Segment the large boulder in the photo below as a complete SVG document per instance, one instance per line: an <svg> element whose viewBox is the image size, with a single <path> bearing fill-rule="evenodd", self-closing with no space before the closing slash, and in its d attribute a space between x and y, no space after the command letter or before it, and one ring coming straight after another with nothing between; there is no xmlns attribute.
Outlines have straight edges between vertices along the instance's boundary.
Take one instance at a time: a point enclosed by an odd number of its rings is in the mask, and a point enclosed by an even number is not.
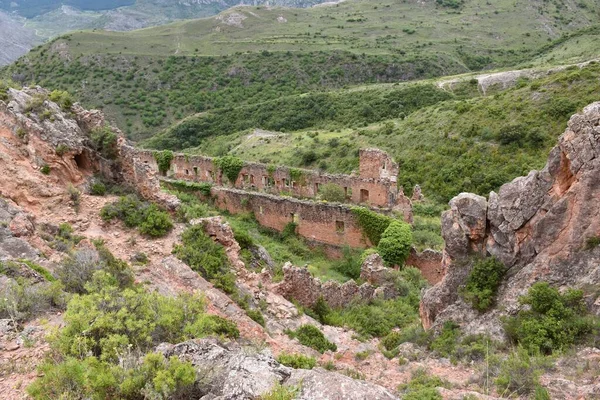
<svg viewBox="0 0 600 400"><path fill-rule="evenodd" d="M353 379L335 372L329 372L319 368L311 370L298 370L284 366L275 360L268 350L254 347L243 347L235 341L224 345L215 339L203 339L181 343L176 345L162 344L156 349L167 357L176 356L191 363L196 369L200 378L196 383L202 399L221 400L253 400L269 392L278 384L297 387L299 391L295 399L308 400L335 400L339 399L356 400L390 400L398 398L384 388L367 382Z"/></svg>
<svg viewBox="0 0 600 400"><path fill-rule="evenodd" d="M535 281L545 280L558 287L583 287L600 284L600 248L592 249L585 247L589 238L600 237L600 133L600 102L586 107L583 112L572 117L564 134L560 137L558 146L551 151L546 166L540 171L533 171L502 186L499 191L490 193L489 200L472 194L461 194L450 201L451 209L442 216L442 234L446 242L443 264L448 269L444 279L425 293L421 305L422 322L425 327L434 327L449 319L459 322L471 333L476 333L481 326L501 337L500 316L516 312L520 306L518 300ZM461 300L459 294L466 281L473 264L472 254L497 257L509 270L498 291L497 308L483 315L475 312ZM588 300L592 305L596 298Z"/></svg>

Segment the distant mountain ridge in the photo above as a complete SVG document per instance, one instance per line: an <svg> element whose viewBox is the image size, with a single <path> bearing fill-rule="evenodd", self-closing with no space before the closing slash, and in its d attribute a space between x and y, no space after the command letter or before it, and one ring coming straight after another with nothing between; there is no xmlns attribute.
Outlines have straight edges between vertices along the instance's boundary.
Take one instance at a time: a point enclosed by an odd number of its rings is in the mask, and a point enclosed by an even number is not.
<svg viewBox="0 0 600 400"><path fill-rule="evenodd" d="M267 6L280 6L304 8L327 2L326 0L173 0L5 0L0 0L0 66L11 63L34 46L48 39L73 30L100 29L115 31L127 31L165 24L175 20L208 17L232 7L240 5Z"/></svg>

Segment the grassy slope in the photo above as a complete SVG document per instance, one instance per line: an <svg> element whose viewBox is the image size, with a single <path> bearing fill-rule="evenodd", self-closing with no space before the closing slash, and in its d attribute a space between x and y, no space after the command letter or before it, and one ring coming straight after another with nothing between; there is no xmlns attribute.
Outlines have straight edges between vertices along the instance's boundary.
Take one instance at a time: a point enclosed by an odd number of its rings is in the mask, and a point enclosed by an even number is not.
<svg viewBox="0 0 600 400"><path fill-rule="evenodd" d="M590 0L560 2L499 0L490 5L483 0L468 0L460 11L437 6L435 1L419 2L412 0L403 2L354 0L332 6L303 9L239 7L212 18L183 22L132 32L78 32L37 49L8 69L7 73L44 86L69 90L88 107L101 107L133 139L148 137L189 115L207 110L249 104L310 91L337 89L345 86L399 81L454 74L474 69L516 65L540 54L540 48L565 34L593 24L598 7ZM575 55L557 50L552 61L556 63Z"/></svg>
<svg viewBox="0 0 600 400"><path fill-rule="evenodd" d="M399 182L409 194L414 184L420 184L428 197L444 203L462 190L486 195L511 179L543 166L550 148L555 145L556 139L564 130L571 114L591 102L600 100L600 64L594 63L581 69L575 67L531 81L523 79L513 88L481 96L474 85L467 81L454 87L453 98L417 109L403 118L393 118L369 124L354 123L349 118L347 124L337 123L334 118L316 121L316 127L283 133L279 132L257 135L251 130L223 136L211 136L189 151L213 155L234 154L244 159L272 163L320 168L340 172L349 172L357 167L357 151L360 147L377 146L390 152L401 164ZM393 85L380 85L376 88L338 92L339 98L353 98L362 99L359 106L346 105L348 114L359 114L371 98L361 92L380 92L380 98L400 89ZM232 110L229 120L236 114L246 118L241 110ZM159 143L161 135L149 143ZM263 104L261 117L267 108ZM280 113L285 114L288 110L280 109ZM314 157L306 157L310 153L314 153Z"/></svg>

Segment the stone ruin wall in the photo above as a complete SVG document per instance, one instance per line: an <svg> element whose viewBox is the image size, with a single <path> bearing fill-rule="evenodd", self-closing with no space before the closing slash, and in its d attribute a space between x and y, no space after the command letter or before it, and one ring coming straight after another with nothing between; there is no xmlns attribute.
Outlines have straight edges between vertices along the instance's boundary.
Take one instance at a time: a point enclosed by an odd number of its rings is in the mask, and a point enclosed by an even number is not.
<svg viewBox="0 0 600 400"><path fill-rule="evenodd" d="M300 198L316 198L322 185L333 183L344 189L349 203L358 204L363 204L374 207L391 208L395 207L409 215L410 202L397 187L397 176L399 169L388 154L376 149L366 149L360 151L360 175L328 174L306 169L295 169L280 166L270 173L267 164L245 162L236 181L232 186L237 189L247 190L279 195L285 195ZM174 179L198 182L208 182L220 187L229 183L214 164L213 159L209 157L179 154L175 154L170 171L167 172L167 176ZM153 154L149 151L141 151L139 157L141 161L158 170ZM295 182L290 175L293 170L298 171L302 177Z"/></svg>
<svg viewBox="0 0 600 400"><path fill-rule="evenodd" d="M220 208L235 214L247 212L252 212L261 225L280 231L289 223L296 221L298 234L308 240L338 247L348 246L356 248L364 248L371 244L364 237L363 232L349 206L338 204L318 203L254 192L248 192L236 189L213 187L211 193L216 205Z"/></svg>
<svg viewBox="0 0 600 400"><path fill-rule="evenodd" d="M262 226L281 231L291 222L296 222L298 234L309 241L325 246L326 251L332 256L341 256L341 247L365 248L372 245L365 237L349 205L314 201L278 196L278 187L270 188L259 186L249 188L244 176L267 174L265 165L247 162L239 175L235 189L221 186L226 178L216 175L212 157L176 155L169 173L170 178L181 180L212 183L211 194L217 207L235 214L252 212ZM136 186L144 197L158 201L172 209L176 200L161 192L157 165L153 151L136 149L123 143L121 145L121 162L123 179ZM376 179L370 177L381 173L383 163L389 162L385 169L395 176L397 172L397 167L386 154L377 150L362 150L362 174L370 178L339 175L320 174L314 171L302 170L307 182L332 182L342 186L371 188L371 193L382 193L389 190L388 183L383 184ZM441 252L427 251L420 253L413 251L406 263L421 270L426 280L433 284L441 280L445 272L441 267ZM404 212L404 220L412 223L411 202L400 192L397 198L403 206L394 208ZM289 169L279 166L272 176L276 182L289 178ZM305 197L314 197L315 192L310 190L315 186L308 183L295 189ZM391 208L380 208L377 212L390 213ZM261 188L270 189L272 193L260 192ZM370 153L371 157L365 157L363 152Z"/></svg>

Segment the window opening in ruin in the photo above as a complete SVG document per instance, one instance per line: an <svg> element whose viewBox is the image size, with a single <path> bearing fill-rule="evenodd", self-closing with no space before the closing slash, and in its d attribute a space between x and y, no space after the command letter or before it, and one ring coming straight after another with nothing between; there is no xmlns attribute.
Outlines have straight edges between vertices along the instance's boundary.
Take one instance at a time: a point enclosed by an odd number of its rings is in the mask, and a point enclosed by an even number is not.
<svg viewBox="0 0 600 400"><path fill-rule="evenodd" d="M384 162L382 168L384 170L386 170L386 162Z"/></svg>
<svg viewBox="0 0 600 400"><path fill-rule="evenodd" d="M242 178L244 183L248 183L249 181L249 175L245 174L242 174Z"/></svg>
<svg viewBox="0 0 600 400"><path fill-rule="evenodd" d="M291 222L296 223L300 222L299 221L299 215L294 213L292 213L290 214L291 218Z"/></svg>
<svg viewBox="0 0 600 400"><path fill-rule="evenodd" d="M296 181L292 181L292 186L293 188L297 188L298 186L297 182Z"/></svg>
<svg viewBox="0 0 600 400"><path fill-rule="evenodd" d="M369 191L365 189L361 189L360 194L360 202L367 202L369 199Z"/></svg>
<svg viewBox="0 0 600 400"><path fill-rule="evenodd" d="M185 169L185 174L188 175L189 175L189 170L187 169Z"/></svg>
<svg viewBox="0 0 600 400"><path fill-rule="evenodd" d="M284 179L283 177L282 182L285 187L289 187L289 182L285 177Z"/></svg>
<svg viewBox="0 0 600 400"><path fill-rule="evenodd" d="M319 190L319 183L315 183L314 185L315 191L315 195L318 194Z"/></svg>
<svg viewBox="0 0 600 400"><path fill-rule="evenodd" d="M263 214L264 210L263 212L263 207L261 206L259 206L259 211L260 215L264 215Z"/></svg>
<svg viewBox="0 0 600 400"><path fill-rule="evenodd" d="M253 184L255 183L255 179L254 175L250 175L250 183Z"/></svg>
<svg viewBox="0 0 600 400"><path fill-rule="evenodd" d="M336 221L336 232L339 233L343 233L345 229L345 223L342 221Z"/></svg>
<svg viewBox="0 0 600 400"><path fill-rule="evenodd" d="M348 196L348 187L344 187L344 191L346 199Z"/></svg>
<svg viewBox="0 0 600 400"><path fill-rule="evenodd" d="M197 176L198 174L198 167L193 167L194 174Z"/></svg>

